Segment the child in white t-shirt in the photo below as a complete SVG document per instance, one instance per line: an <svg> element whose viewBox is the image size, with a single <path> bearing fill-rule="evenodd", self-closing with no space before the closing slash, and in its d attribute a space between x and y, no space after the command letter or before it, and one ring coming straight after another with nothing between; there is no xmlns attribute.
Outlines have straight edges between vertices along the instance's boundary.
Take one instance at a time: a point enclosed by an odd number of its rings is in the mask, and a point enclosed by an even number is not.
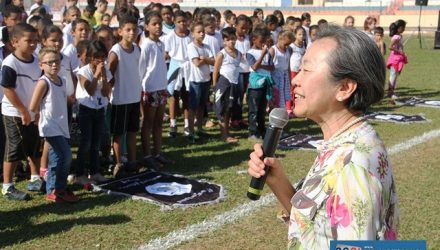
<svg viewBox="0 0 440 250"><path fill-rule="evenodd" d="M189 77L189 67L190 65L188 55L188 45L192 40L190 33L187 27L187 17L185 12L181 11L177 11L174 13L175 17L175 27L174 32L170 32L165 38L165 47L166 57L170 59L170 65L167 74L168 82L170 82L167 88L170 95L169 102L170 127L169 136L174 138L177 134L176 114L179 108L179 100L182 100L182 107L184 115L184 134L189 136L189 119L188 121L189 114L188 105L189 83L187 77Z"/></svg>
<svg viewBox="0 0 440 250"><path fill-rule="evenodd" d="M189 79L190 84L189 103L189 126L190 138L193 142L198 139L200 135L204 134L202 126L204 113L208 101L211 78L209 65L214 65L214 56L212 51L209 46L203 43L205 37L204 24L200 22L192 25L191 30L193 38L193 42L188 45L188 55L191 62L191 71ZM197 119L197 134L194 133L194 120Z"/></svg>
<svg viewBox="0 0 440 250"><path fill-rule="evenodd" d="M121 176L126 171L132 172L137 170L139 166L136 160L136 135L139 129L140 111L140 103L142 90L138 67L140 56L140 49L135 43L138 34L137 19L132 16L122 16L119 21L120 26L118 32L122 39L119 43L115 44L110 51L109 55L108 64L111 72L114 77L112 100L112 114L111 131L113 135L113 149L116 160L116 164L113 173L115 177ZM128 165L124 166L122 159L122 138L124 133L127 133L127 147Z"/></svg>
<svg viewBox="0 0 440 250"><path fill-rule="evenodd" d="M15 50L2 61L2 75L1 84L4 94L2 101L2 112L6 138L6 147L3 165L3 181L2 192L8 199L19 200L25 200L30 197L28 194L16 189L13 183L13 174L19 161L29 159L31 174L31 179L28 185L28 191L39 191L42 186L42 181L39 175L40 151L39 153L40 138L38 135L38 129L35 123L35 114L28 109L36 83L41 75L41 69L39 68L38 59L33 55L37 42L37 30L28 24L22 23L15 25L10 36L12 44Z"/></svg>
<svg viewBox="0 0 440 250"><path fill-rule="evenodd" d="M9 54L13 52L13 48L10 41L9 36L8 28L5 26L1 27L0 28L0 82L2 78L2 73L1 68L3 61ZM3 96L3 88L0 87L0 156L3 157L5 149L5 131L3 122L3 118L1 112L1 104ZM3 171L3 161L1 161L0 164L0 175L2 175Z"/></svg>
<svg viewBox="0 0 440 250"><path fill-rule="evenodd" d="M241 107L236 109L232 110L231 119L231 128L237 130L243 129L247 129L248 125L243 118L243 102L246 91L249 83L250 67L245 57L243 56L242 60L240 63L240 69L238 85L240 93L240 99ZM244 55L250 50L251 46L250 39L248 34L251 27L251 21L249 17L242 14L237 17L236 30L237 40L235 44L235 48L243 55Z"/></svg>
<svg viewBox="0 0 440 250"><path fill-rule="evenodd" d="M247 60L251 66L250 81L247 94L248 94L248 102L249 110L248 114L249 126L249 135L248 139L253 140L258 140L264 138L265 132L265 124L266 108L267 104L272 98L271 94L274 83L270 73L274 68L271 56L268 52L267 42L270 38L270 31L266 28L258 28L252 31L252 41L253 45L246 55Z"/></svg>
<svg viewBox="0 0 440 250"><path fill-rule="evenodd" d="M44 28L41 39L42 47L48 47L53 48L60 52L63 46L63 34L60 28L55 25L51 25ZM68 69L69 58L60 54L60 66L58 74L63 80L63 82L66 86L67 102L66 104L68 109L68 124L70 125L71 114L71 110L72 105L75 101L74 94L74 87L72 82L69 82L69 85L67 85L67 75L71 73ZM47 178L48 156L49 149L49 145L46 140L44 144L41 160L40 171L40 177L46 180Z"/></svg>
<svg viewBox="0 0 440 250"><path fill-rule="evenodd" d="M142 105L144 118L142 124L141 135L142 147L144 156L143 160L147 167L157 170L161 167L161 164L171 164L175 162L164 156L161 149L162 145L162 132L163 118L168 95L166 88L167 84L166 72L167 68L165 58L164 44L160 39L162 32L162 18L158 12L148 12L144 19L144 29L148 37L144 39L141 48L141 52L139 66L139 74L142 84ZM153 150L151 150L151 144L153 144Z"/></svg>
<svg viewBox="0 0 440 250"><path fill-rule="evenodd" d="M272 72L272 77L275 83L273 90L273 98L271 103L273 107L282 108L286 108L286 102L291 101L290 84L290 78L289 65L291 53L292 49L288 46L294 41L294 33L289 31L285 30L279 33L277 44L273 45L269 50L269 54L270 54L274 64L274 69Z"/></svg>
<svg viewBox="0 0 440 250"><path fill-rule="evenodd" d="M218 53L215 60L213 75L213 84L215 87L215 111L220 124L221 134L222 140L228 143L234 143L239 142L237 138L231 136L229 132L229 124L232 110L239 108L241 108L240 97L240 91L238 86L239 74L239 66L242 61L242 54L234 47L237 39L236 33L236 29L232 27L227 27L222 30L222 35L225 48Z"/></svg>
<svg viewBox="0 0 440 250"><path fill-rule="evenodd" d="M88 40L90 32L90 27L86 21L82 19L79 19L72 22L72 29L73 43L70 44L62 50L63 57L66 57L67 63L67 70L68 72L66 76L67 86L73 86L73 90L77 89L76 88L77 80L75 73L74 75L74 71L80 64L80 62L77 55L77 51L76 47L79 42L84 40Z"/></svg>
<svg viewBox="0 0 440 250"><path fill-rule="evenodd" d="M93 40L87 49L87 57L90 60L88 64L80 68L77 73L79 81L76 90L76 98L79 104L79 125L81 133L80 144L78 150L78 162L76 170L77 182L80 180L84 181L83 185L90 181L95 182L102 182L108 180L99 173L100 161L99 153L101 140L103 133L105 118L105 108L107 107L111 90L111 86L109 82L112 80L112 75L105 65L105 61L107 57L107 51L103 42L99 40ZM89 179L85 170L87 158L89 159L88 164L88 169Z"/></svg>
<svg viewBox="0 0 440 250"><path fill-rule="evenodd" d="M39 136L44 137L49 146L49 161L46 185L46 200L58 202L63 201L72 203L80 200L67 187L67 177L72 159L71 149L68 140L70 137L67 118L67 99L65 82L58 74L60 67L61 61L59 49L45 47L39 52L40 67L44 74L37 83L30 104L30 109L32 112L39 113Z"/></svg>
<svg viewBox="0 0 440 250"><path fill-rule="evenodd" d="M205 36L203 40L204 44L208 45L214 55L216 55L223 47L223 40L221 36L220 32L216 31L216 21L215 17L207 15L203 16L203 20L202 21L204 28ZM213 67L210 67L212 73L212 71Z"/></svg>
<svg viewBox="0 0 440 250"><path fill-rule="evenodd" d="M299 72L301 63L306 50L305 40L306 36L306 33L303 27L300 26L295 29L294 33L295 37L295 41L289 46L292 48L292 53L290 59L290 78L292 84L293 80ZM290 88L291 94L291 100L286 102L286 108L288 112L290 118L294 118L293 108L294 110L294 100L295 96L294 91L295 85L291 84Z"/></svg>
<svg viewBox="0 0 440 250"><path fill-rule="evenodd" d="M162 31L164 34L168 34L174 31L175 26L173 20L174 15L171 6L167 5L163 6L160 12L162 20L163 20L162 24L163 26Z"/></svg>
<svg viewBox="0 0 440 250"><path fill-rule="evenodd" d="M62 50L63 50L69 45L75 42L72 33L72 26L73 22L79 19L81 15L80 9L76 6L72 6L68 8L64 14L64 18L66 22L62 30L63 32L63 45Z"/></svg>

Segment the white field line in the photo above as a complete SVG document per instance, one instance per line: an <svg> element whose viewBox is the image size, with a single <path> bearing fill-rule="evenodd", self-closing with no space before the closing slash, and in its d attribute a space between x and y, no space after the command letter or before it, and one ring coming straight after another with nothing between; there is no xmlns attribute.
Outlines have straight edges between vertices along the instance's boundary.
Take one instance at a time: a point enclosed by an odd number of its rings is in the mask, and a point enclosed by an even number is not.
<svg viewBox="0 0 440 250"><path fill-rule="evenodd" d="M275 196L271 194L260 197L260 200L250 202L240 205L233 209L196 224L193 224L181 229L176 230L163 237L157 238L144 245L141 246L137 249L168 249L176 246L184 242L192 240L199 236L216 230L227 224L234 222L240 219L251 215L256 212L261 208L270 204L276 200ZM387 149L390 156L401 152L440 136L440 129L433 130L393 146Z"/></svg>

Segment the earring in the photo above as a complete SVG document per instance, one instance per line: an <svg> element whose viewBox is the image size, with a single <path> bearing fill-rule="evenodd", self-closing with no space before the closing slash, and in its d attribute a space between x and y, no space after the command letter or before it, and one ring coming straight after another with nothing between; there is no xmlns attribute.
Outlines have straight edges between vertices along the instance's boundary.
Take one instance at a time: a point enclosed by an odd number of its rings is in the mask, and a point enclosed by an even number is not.
<svg viewBox="0 0 440 250"><path fill-rule="evenodd" d="M343 101L343 97L339 97L341 96L337 97L338 102L339 101Z"/></svg>

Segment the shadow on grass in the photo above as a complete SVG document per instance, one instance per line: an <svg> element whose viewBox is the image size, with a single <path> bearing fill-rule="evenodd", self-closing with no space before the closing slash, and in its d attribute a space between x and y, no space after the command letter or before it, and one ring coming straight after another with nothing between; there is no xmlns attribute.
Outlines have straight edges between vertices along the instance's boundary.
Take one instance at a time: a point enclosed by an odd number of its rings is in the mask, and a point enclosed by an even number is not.
<svg viewBox="0 0 440 250"><path fill-rule="evenodd" d="M180 155L179 161L175 165L168 167L171 172L183 174L187 175L192 174L197 174L219 170L225 169L236 166L243 162L247 160L251 151L251 148L235 148L231 145L217 145L215 146L203 147L203 149L196 149L196 151L205 152L206 148L210 148L211 154L195 155L183 155L186 153L190 153L195 149L189 150L182 150L176 153Z"/></svg>
<svg viewBox="0 0 440 250"><path fill-rule="evenodd" d="M290 120L288 124L286 126L283 131L290 134L297 133L312 135L318 135L322 134L322 132L320 128L314 121L304 118L297 118Z"/></svg>
<svg viewBox="0 0 440 250"><path fill-rule="evenodd" d="M92 216L76 218L61 219L59 218L49 219L45 222L37 224L32 222L33 218L37 218L43 215L55 214L60 216L67 215L73 215L77 212L94 209L94 207L105 206L110 205L123 198L113 196L101 195L96 196L94 195L87 198L82 198L81 201L75 204L57 203L47 203L9 211L0 213L0 248L15 244L22 243L35 239L65 232L77 225L112 225L126 223L132 219L124 215L116 214L105 216Z"/></svg>
<svg viewBox="0 0 440 250"><path fill-rule="evenodd" d="M396 94L397 95L400 97L411 97L415 96L421 98L428 98L438 96L440 93L440 91L431 89L418 89L407 87L397 87Z"/></svg>
<svg viewBox="0 0 440 250"><path fill-rule="evenodd" d="M396 90L396 95L400 98L404 98L417 97L423 99L429 99L433 97L437 97L440 95L440 91L429 89L423 89L421 90L408 87L401 87ZM373 106L368 110L370 111L381 112L391 112L395 111L395 110L405 106L408 107L407 105L402 105L396 104L396 102L395 101L390 99L391 98L384 98L377 104Z"/></svg>

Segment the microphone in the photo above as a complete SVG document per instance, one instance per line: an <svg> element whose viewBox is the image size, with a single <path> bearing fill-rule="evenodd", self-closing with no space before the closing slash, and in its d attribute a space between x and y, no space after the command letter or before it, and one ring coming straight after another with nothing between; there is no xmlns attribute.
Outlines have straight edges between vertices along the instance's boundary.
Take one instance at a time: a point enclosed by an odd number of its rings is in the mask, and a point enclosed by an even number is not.
<svg viewBox="0 0 440 250"><path fill-rule="evenodd" d="M270 112L269 117L269 126L266 130L263 145L263 156L261 157L262 161L265 157L273 157L279 141L282 131L283 127L287 124L288 120L288 115L287 111L283 108L275 108ZM270 170L270 166L264 166L265 174L259 178L252 177L247 193L247 197L252 200L257 200L260 198L268 173Z"/></svg>

